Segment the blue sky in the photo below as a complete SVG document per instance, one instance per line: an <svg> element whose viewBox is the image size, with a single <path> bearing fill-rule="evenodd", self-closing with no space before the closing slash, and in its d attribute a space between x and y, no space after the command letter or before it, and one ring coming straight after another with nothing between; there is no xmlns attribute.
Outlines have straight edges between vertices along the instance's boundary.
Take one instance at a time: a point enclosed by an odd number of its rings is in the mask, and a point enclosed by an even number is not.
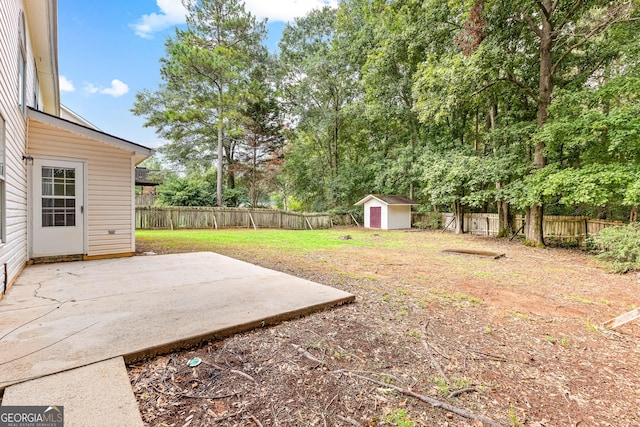
<svg viewBox="0 0 640 427"><path fill-rule="evenodd" d="M58 26L59 68L61 79L61 100L63 104L105 132L154 148L158 147L162 142L151 128L143 128L144 120L130 113L136 93L144 89L155 90L161 81L159 73L159 59L164 56L164 42L168 35L172 34L176 25L180 26L184 21L184 11L179 0L112 0L108 1L58 0ZM246 0L246 8L259 18L269 18L267 26L269 33L266 43L270 50L275 49L285 23L325 4L335 6L338 0Z"/></svg>

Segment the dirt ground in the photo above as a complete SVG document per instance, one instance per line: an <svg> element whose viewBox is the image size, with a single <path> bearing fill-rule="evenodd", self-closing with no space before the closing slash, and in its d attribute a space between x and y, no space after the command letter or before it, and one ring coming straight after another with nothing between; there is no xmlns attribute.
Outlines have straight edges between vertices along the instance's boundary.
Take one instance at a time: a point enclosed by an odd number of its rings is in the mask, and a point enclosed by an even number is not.
<svg viewBox="0 0 640 427"><path fill-rule="evenodd" d="M150 426L473 426L492 425L515 426L640 426L640 321L631 322L613 331L601 329L600 323L640 305L640 275L612 275L589 254L571 250L527 248L518 242L426 231L395 233L354 231L345 228L344 233L365 241L363 246L347 246L313 253L259 250L251 246L210 250L351 292L357 296L356 302L342 307L163 356L128 367L144 421ZM168 250L157 244L139 243L139 252L174 253L188 248ZM498 258L442 252L448 249L490 251L502 256ZM463 416L420 400L420 396L453 406L448 409L467 411ZM202 361L197 367L188 367L188 361L198 357Z"/></svg>

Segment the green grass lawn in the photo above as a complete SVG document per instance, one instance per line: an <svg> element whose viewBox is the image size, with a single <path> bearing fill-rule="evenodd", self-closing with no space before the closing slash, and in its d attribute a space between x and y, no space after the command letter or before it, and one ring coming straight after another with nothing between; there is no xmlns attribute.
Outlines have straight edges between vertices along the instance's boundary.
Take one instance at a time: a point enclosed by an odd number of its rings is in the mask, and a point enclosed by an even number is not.
<svg viewBox="0 0 640 427"><path fill-rule="evenodd" d="M229 229L225 230L136 230L136 237L139 242L160 243L167 249L189 248L191 250L212 250L212 248L224 248L228 249L250 245L253 249L262 248L269 250L276 250L309 252L351 246L393 245L399 241L401 236L390 233L384 233L384 242L374 242L375 236L369 232L354 229L330 230L278 230L266 229L260 230ZM352 240L341 240L338 236L351 235Z"/></svg>

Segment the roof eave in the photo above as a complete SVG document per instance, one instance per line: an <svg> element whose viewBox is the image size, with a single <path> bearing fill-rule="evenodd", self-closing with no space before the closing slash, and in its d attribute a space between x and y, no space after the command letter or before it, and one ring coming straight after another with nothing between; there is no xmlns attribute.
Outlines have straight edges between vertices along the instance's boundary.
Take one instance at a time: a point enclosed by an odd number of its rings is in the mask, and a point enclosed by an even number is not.
<svg viewBox="0 0 640 427"><path fill-rule="evenodd" d="M49 27L49 50L51 54L50 60L52 72L52 78L54 103L53 110L55 115L60 116L60 100L59 77L58 46L58 37L57 24L58 20L57 5L57 1L50 1L48 5L47 15Z"/></svg>
<svg viewBox="0 0 640 427"><path fill-rule="evenodd" d="M380 199L374 195L372 195L370 194L353 205L358 206L363 205L368 201L371 199L375 199L384 204L388 206L389 204L383 200Z"/></svg>
<svg viewBox="0 0 640 427"><path fill-rule="evenodd" d="M420 204L415 202L409 203L390 203L378 197L374 194L369 194L371 195L368 195L364 198L354 204L355 206L359 206L363 205L368 201L371 199L374 199L382 203L386 206L415 206Z"/></svg>
<svg viewBox="0 0 640 427"><path fill-rule="evenodd" d="M48 125L81 135L87 138L95 140L133 153L137 164L153 154L154 150L136 143L75 123L31 108L28 109L28 118L32 120L44 123Z"/></svg>
<svg viewBox="0 0 640 427"><path fill-rule="evenodd" d="M58 18L57 0L24 0L24 11L27 16L27 29L34 59L36 63L39 84L42 97L42 108L50 114L59 115L60 102L59 79L57 22Z"/></svg>

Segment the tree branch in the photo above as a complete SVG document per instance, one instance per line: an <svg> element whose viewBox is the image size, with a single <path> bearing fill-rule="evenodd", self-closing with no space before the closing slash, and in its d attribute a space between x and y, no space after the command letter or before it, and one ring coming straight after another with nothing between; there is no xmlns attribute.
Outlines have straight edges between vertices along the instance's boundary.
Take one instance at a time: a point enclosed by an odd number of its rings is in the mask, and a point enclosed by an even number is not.
<svg viewBox="0 0 640 427"><path fill-rule="evenodd" d="M466 410L436 399L429 396L417 393L410 389L401 387L376 380L372 378L358 375L348 371L339 370L332 373L345 374L348 376L371 382L385 388L390 388L400 393L416 398L437 408L441 408L445 410L453 413L468 419L477 420L487 425L494 427L501 427L501 424L498 423L489 418L472 413Z"/></svg>
<svg viewBox="0 0 640 427"><path fill-rule="evenodd" d="M538 102L538 93L533 90L517 79L512 75L507 76L509 77L503 78L501 78L498 80L510 82L512 83L521 89L536 102Z"/></svg>
<svg viewBox="0 0 640 427"><path fill-rule="evenodd" d="M474 97L489 89L497 84L502 79L500 79L487 84L482 87L475 92L471 94L471 97Z"/></svg>
<svg viewBox="0 0 640 427"><path fill-rule="evenodd" d="M575 14L580 7L580 6L584 4L584 0L576 0L570 8L565 17L563 21L559 24L558 25L554 31L558 34ZM557 4L558 0L556 0Z"/></svg>
<svg viewBox="0 0 640 427"><path fill-rule="evenodd" d="M582 46L594 37L615 24L623 21L619 15L621 14L625 5L623 5L611 14L609 19L607 19L593 27L584 37L577 42L567 48L554 63L551 68L551 74L554 75L558 67L567 56L576 49Z"/></svg>
<svg viewBox="0 0 640 427"><path fill-rule="evenodd" d="M541 37L542 36L541 31L538 26L537 27L530 16L526 15L522 12L523 17L522 17L521 21L525 22L530 29L539 37Z"/></svg>
<svg viewBox="0 0 640 427"><path fill-rule="evenodd" d="M552 10L547 10L546 6L544 5L542 1L538 1L537 3L541 11L549 22L551 20L551 16Z"/></svg>

